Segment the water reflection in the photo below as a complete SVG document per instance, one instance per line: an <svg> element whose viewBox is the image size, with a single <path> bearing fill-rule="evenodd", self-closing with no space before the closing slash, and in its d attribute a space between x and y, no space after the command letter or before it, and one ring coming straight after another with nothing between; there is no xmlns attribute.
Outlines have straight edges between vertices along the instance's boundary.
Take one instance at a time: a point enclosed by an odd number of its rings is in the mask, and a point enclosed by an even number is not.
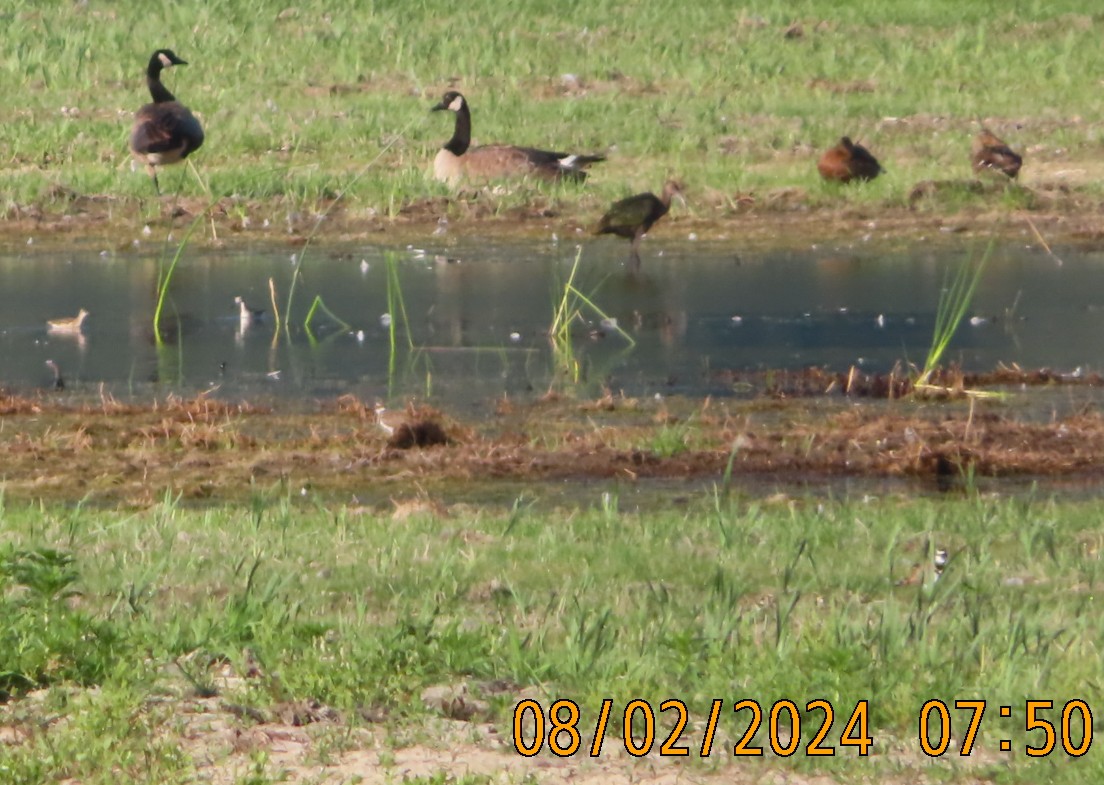
<svg viewBox="0 0 1104 785"><path fill-rule="evenodd" d="M162 322L163 344L152 340L158 264L156 257L76 251L64 256L38 252L0 258L0 383L15 389L52 387L54 374L44 361L55 360L69 391L94 388L103 381L116 396L170 390L183 394L215 388L227 396L281 395L310 398L353 392L370 398L419 393L472 400L544 390L553 376L546 332L575 257L575 247L546 243L488 245L469 241L432 249L374 247L313 248L304 263L288 330L278 329L268 284L271 278L282 312L296 259L286 250L187 252L175 272ZM716 370L859 365L868 370L885 370L900 362L922 362L931 337L940 290L967 253L924 250L893 256L822 251L733 255L730 246L661 243L651 243L641 276L628 276L618 247L588 242L575 285L635 338L634 348L597 322L576 325L576 345L588 382L636 393L723 394L729 392ZM1061 253L1064 265L1038 250L1006 247L993 254L971 311L947 356L969 369L987 370L1002 362L1034 367L1099 369L1104 301L1104 265L1100 254ZM61 334L47 329L48 318L89 310L81 330ZM302 324L315 297L322 298L308 332Z"/></svg>

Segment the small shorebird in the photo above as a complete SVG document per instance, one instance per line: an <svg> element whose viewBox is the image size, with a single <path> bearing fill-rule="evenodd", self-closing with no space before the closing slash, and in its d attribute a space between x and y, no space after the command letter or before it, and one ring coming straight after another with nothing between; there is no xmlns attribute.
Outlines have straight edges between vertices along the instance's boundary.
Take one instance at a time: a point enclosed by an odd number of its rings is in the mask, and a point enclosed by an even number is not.
<svg viewBox="0 0 1104 785"><path fill-rule="evenodd" d="M259 322L262 320L265 312L263 309L255 309L249 306L242 296L236 296L234 300L235 304L239 306L239 314L240 326L243 331L250 326Z"/></svg>
<svg viewBox="0 0 1104 785"><path fill-rule="evenodd" d="M897 586L908 586L920 584L933 585L940 579L949 560L948 550L940 548L933 553L931 567L926 567L923 562L917 563L906 577L897 582Z"/></svg>
<svg viewBox="0 0 1104 785"><path fill-rule="evenodd" d="M401 411L388 410L385 406L382 401L377 401L374 408L377 425L389 436L393 435L396 429L400 427L406 423L407 417L405 412Z"/></svg>
<svg viewBox="0 0 1104 785"><path fill-rule="evenodd" d="M877 159L862 145L853 143L849 137L845 136L840 139L839 144L826 151L819 160L817 166L819 172L825 180L847 183L854 179L865 180L872 180L884 171Z"/></svg>
<svg viewBox="0 0 1104 785"><path fill-rule="evenodd" d="M69 334L76 335L81 333L83 322L90 313L82 307L76 317L56 319L47 321L48 331L54 334Z"/></svg>
<svg viewBox="0 0 1104 785"><path fill-rule="evenodd" d="M640 268L639 244L644 235L669 211L673 197L686 204L682 195L683 187L679 181L671 179L666 182L659 197L650 192L635 195L614 203L602 217L594 234L611 234L631 240L629 262L631 272L637 272Z"/></svg>
<svg viewBox="0 0 1104 785"><path fill-rule="evenodd" d="M53 359L47 359L45 362L46 366L50 368L53 373L52 389L59 391L65 389L65 383L58 365Z"/></svg>

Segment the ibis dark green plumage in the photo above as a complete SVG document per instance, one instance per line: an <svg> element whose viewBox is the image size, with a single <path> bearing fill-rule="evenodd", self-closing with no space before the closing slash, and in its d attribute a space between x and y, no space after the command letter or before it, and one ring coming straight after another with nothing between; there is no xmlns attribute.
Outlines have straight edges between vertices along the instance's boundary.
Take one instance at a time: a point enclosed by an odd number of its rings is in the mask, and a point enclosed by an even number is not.
<svg viewBox="0 0 1104 785"><path fill-rule="evenodd" d="M160 76L162 69L187 63L170 50L161 48L152 55L147 68L147 84L153 101L141 107L136 114L129 142L131 151L135 158L145 164L159 194L160 192L156 167L181 161L203 145L204 133L199 122L189 109L179 102L161 82Z"/></svg>
<svg viewBox="0 0 1104 785"><path fill-rule="evenodd" d="M614 203L599 222L594 234L611 234L631 240L629 263L631 272L637 272L640 268L639 246L641 239L655 223L668 213L673 198L677 197L682 200L683 185L674 179L666 181L660 197L648 192L635 195Z"/></svg>

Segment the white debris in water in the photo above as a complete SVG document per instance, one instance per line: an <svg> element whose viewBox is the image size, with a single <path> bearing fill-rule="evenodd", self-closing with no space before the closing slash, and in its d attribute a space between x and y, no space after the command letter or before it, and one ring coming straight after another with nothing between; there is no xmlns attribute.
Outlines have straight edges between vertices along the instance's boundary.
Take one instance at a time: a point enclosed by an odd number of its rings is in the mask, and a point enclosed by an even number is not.
<svg viewBox="0 0 1104 785"><path fill-rule="evenodd" d="M362 259L360 263L360 270L362 274L366 274L370 269L370 265L366 259Z"/></svg>
<svg viewBox="0 0 1104 785"><path fill-rule="evenodd" d="M359 343L363 343L365 339L365 335L364 330L357 330L355 334L356 339Z"/></svg>
<svg viewBox="0 0 1104 785"><path fill-rule="evenodd" d="M614 317L609 317L607 318L603 318L600 322L600 326L605 329L618 329L618 320Z"/></svg>
<svg viewBox="0 0 1104 785"><path fill-rule="evenodd" d="M691 241L695 241L699 238L695 232L692 232L688 234L688 240Z"/></svg>
<svg viewBox="0 0 1104 785"><path fill-rule="evenodd" d="M512 343L516 343L520 342L521 338L521 334L515 331L510 333L509 338Z"/></svg>
<svg viewBox="0 0 1104 785"><path fill-rule="evenodd" d="M876 318L876 323L879 328L884 328L885 324L885 318L884 314L879 314Z"/></svg>
<svg viewBox="0 0 1104 785"><path fill-rule="evenodd" d="M291 264L295 264L297 262L298 258L298 254L294 253L290 255L289 260Z"/></svg>
<svg viewBox="0 0 1104 785"><path fill-rule="evenodd" d="M411 248L412 255L416 259L420 259L426 257L426 252L424 249L416 248Z"/></svg>
<svg viewBox="0 0 1104 785"><path fill-rule="evenodd" d="M263 220L262 226L263 228L267 228L270 226L270 222L267 218Z"/></svg>
<svg viewBox="0 0 1104 785"><path fill-rule="evenodd" d="M975 316L970 318L969 322L971 326L979 326L984 324L988 322L988 319L979 316Z"/></svg>
<svg viewBox="0 0 1104 785"><path fill-rule="evenodd" d="M148 224L143 227L142 232L143 236L149 237L153 232L151 228Z"/></svg>
<svg viewBox="0 0 1104 785"><path fill-rule="evenodd" d="M848 308L845 306L843 306L838 308L838 312L841 314L845 314L848 312Z"/></svg>
<svg viewBox="0 0 1104 785"><path fill-rule="evenodd" d="M736 325L740 325L743 321L743 317L739 315L732 315L731 320L732 324Z"/></svg>
<svg viewBox="0 0 1104 785"><path fill-rule="evenodd" d="M276 370L267 372L266 377L271 380L279 380L281 372L280 370Z"/></svg>
<svg viewBox="0 0 1104 785"><path fill-rule="evenodd" d="M382 327L387 328L391 326L392 322L392 318L389 313L385 313L380 316L380 323Z"/></svg>
<svg viewBox="0 0 1104 785"><path fill-rule="evenodd" d="M558 236L554 231L551 236L551 240L552 244L558 244L559 240Z"/></svg>
<svg viewBox="0 0 1104 785"><path fill-rule="evenodd" d="M26 244L29 245L33 245L34 243L34 239L32 238L28 238Z"/></svg>

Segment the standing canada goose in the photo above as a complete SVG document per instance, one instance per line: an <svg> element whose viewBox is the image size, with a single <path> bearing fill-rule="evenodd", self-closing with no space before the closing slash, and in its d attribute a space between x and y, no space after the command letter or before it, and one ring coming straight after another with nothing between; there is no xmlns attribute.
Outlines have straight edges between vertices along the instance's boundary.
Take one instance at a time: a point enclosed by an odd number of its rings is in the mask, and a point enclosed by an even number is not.
<svg viewBox="0 0 1104 785"><path fill-rule="evenodd" d="M161 69L187 63L170 50L160 49L153 53L147 68L147 84L153 100L138 110L130 138L130 148L135 158L145 164L159 195L160 190L155 167L179 162L203 145L204 137L202 127L190 110L176 100L170 91L165 88L160 79Z"/></svg>
<svg viewBox="0 0 1104 785"><path fill-rule="evenodd" d="M75 335L81 333L83 322L90 313L82 307L76 317L50 320L47 320L48 332L55 334L70 334Z"/></svg>
<svg viewBox="0 0 1104 785"><path fill-rule="evenodd" d="M492 179L533 175L552 180L569 179L578 182L585 180L587 175L585 168L591 164L606 160L604 155L582 155L548 151L532 148L499 144L471 147L471 116L466 100L459 92L449 90L438 104L432 107L432 111L452 111L456 116L454 134L438 153L434 161L434 178L453 185L463 179Z"/></svg>
<svg viewBox="0 0 1104 785"><path fill-rule="evenodd" d="M874 156L863 145L855 144L845 135L836 146L826 151L819 160L817 166L819 172L825 180L847 183L853 179L872 180L884 170Z"/></svg>
<svg viewBox="0 0 1104 785"><path fill-rule="evenodd" d="M668 213L673 198L677 197L680 201L684 201L682 196L683 186L679 181L671 179L665 183L660 198L649 192L635 195L614 203L600 220L594 234L598 235L610 233L631 240L629 263L630 269L635 274L640 268L639 244L642 238L658 220Z"/></svg>
<svg viewBox="0 0 1104 785"><path fill-rule="evenodd" d="M981 132L974 138L972 146L972 164L974 172L993 171L1000 172L1015 180L1022 165L1022 157L1016 153L999 138L983 126Z"/></svg>

